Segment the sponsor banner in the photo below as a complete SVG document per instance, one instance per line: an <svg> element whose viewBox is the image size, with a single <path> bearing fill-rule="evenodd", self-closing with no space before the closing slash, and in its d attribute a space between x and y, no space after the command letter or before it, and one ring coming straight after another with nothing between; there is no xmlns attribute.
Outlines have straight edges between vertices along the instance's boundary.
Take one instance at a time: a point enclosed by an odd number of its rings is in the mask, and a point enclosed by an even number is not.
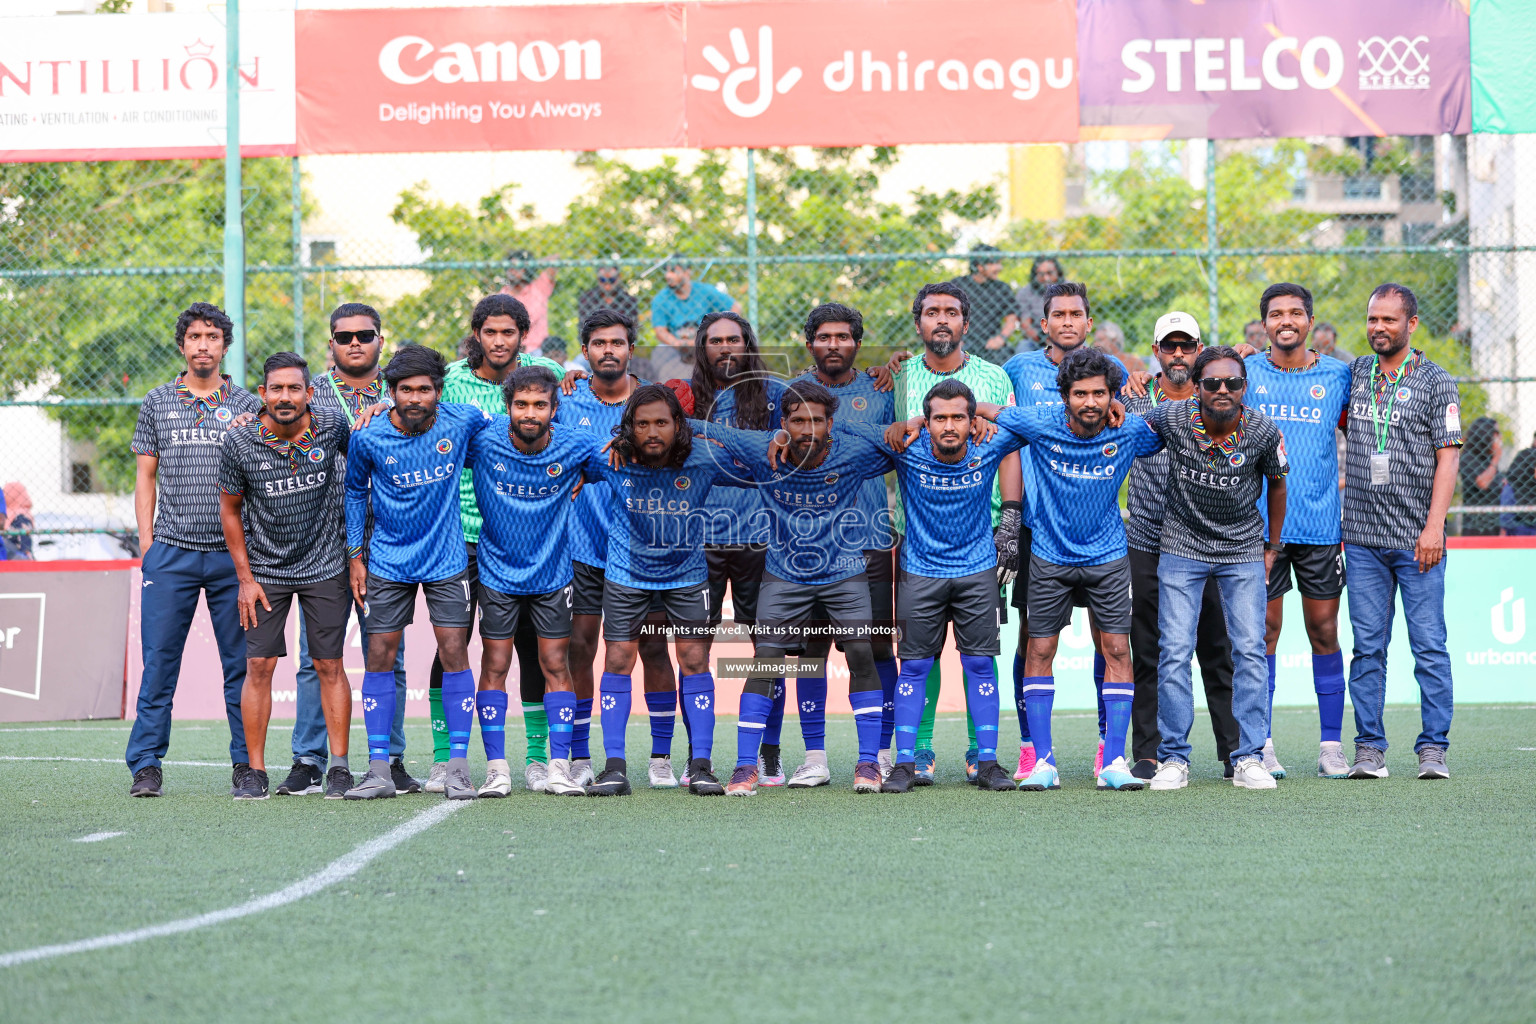
<svg viewBox="0 0 1536 1024"><path fill-rule="evenodd" d="M1220 3L1191 4L1185 0L1079 0L1077 50L1083 73L1080 89L1083 138L1211 138L1466 133L1471 127L1469 20L1465 5L1457 0L1429 0L1391 4L1342 4L1332 0L1226 0Z"/></svg>
<svg viewBox="0 0 1536 1024"><path fill-rule="evenodd" d="M1472 59L1471 63L1473 132L1519 133L1536 132L1536 65L1530 58L1536 50L1536 22L1529 0L1477 0L1471 12Z"/></svg>
<svg viewBox="0 0 1536 1024"><path fill-rule="evenodd" d="M976 0L842 0L836 3L793 2L692 4L688 7L687 44L688 145L697 147L810 145L829 146L911 143L1069 141L1077 139L1078 112L1075 34L1076 10L1073 0L1018 0L1005 4Z"/></svg>
<svg viewBox="0 0 1536 1024"><path fill-rule="evenodd" d="M26 722L121 717L130 590L136 562L0 562L0 722Z"/></svg>
<svg viewBox="0 0 1536 1024"><path fill-rule="evenodd" d="M663 147L684 145L683 72L683 8L677 4L626 4L535 7L305 11L297 13L299 150L304 153L345 153Z"/></svg>
<svg viewBox="0 0 1536 1024"><path fill-rule="evenodd" d="M225 27L216 13L5 18L0 36L0 162L222 157L226 139ZM295 141L294 15L287 11L252 11L241 16L241 149L246 156L292 155Z"/></svg>

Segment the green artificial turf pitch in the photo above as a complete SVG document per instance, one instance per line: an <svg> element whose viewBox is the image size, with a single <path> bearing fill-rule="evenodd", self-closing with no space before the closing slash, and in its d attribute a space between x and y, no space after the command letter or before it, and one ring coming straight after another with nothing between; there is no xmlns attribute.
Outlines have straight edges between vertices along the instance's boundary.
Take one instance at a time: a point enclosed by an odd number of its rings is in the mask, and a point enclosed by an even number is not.
<svg viewBox="0 0 1536 1024"><path fill-rule="evenodd" d="M1417 709L1389 708L1390 780L1325 781L1314 777L1315 710L1277 712L1277 746L1293 773L1275 792L1238 791L1220 779L1205 721L1197 722L1195 778L1185 792L1097 793L1091 779L1093 721L1085 715L1057 716L1064 788L1055 793L983 793L963 784L964 719L946 714L938 723L939 785L901 797L852 794L852 719L831 717L832 787L731 799L640 789L629 799L573 799L523 793L467 805L331 886L290 904L189 932L0 968L0 1021L764 1021L1395 1021L1528 1021L1536 1017L1535 707L1459 707L1446 783L1413 778ZM167 765L164 799L129 800L124 723L62 724L0 727L0 954L195 917L283 889L443 801L434 795L360 804L309 797L233 803L227 767ZM221 723L178 725L168 758L220 764L228 748ZM425 726L409 730L417 775L431 755ZM273 789L284 775L286 734L272 736ZM718 722L717 752L734 750L734 722ZM786 761L799 763L794 719L786 723ZM630 750L646 750L645 718L636 716Z"/></svg>

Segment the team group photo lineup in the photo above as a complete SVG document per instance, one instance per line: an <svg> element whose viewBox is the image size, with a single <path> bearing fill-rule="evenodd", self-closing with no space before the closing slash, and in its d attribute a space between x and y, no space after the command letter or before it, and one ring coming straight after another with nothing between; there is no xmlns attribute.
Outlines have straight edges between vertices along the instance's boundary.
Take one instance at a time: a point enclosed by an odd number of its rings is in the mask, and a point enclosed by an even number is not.
<svg viewBox="0 0 1536 1024"><path fill-rule="evenodd" d="M1297 770L1334 780L1387 778L1386 659L1400 599L1422 712L1413 745L1419 780L1447 780L1453 689L1445 613L1446 529L1464 441L1457 382L1414 344L1419 302L1411 288L1386 281L1323 345L1307 285L1277 280L1252 297L1255 317L1239 346L1206 343L1198 317L1175 308L1156 315L1147 363L1096 345L1091 282L1051 274L996 334L994 257L977 251L970 276L923 285L911 299L911 333L886 362L863 360L864 315L830 294L806 311L797 372L772 368L740 307L671 257L653 316L661 342L655 360L637 355L637 305L599 296L578 313L579 365L529 352L530 308L509 287L475 302L455 361L422 344L392 344L388 323L368 304L343 301L330 312L326 367L285 351L267 357L250 392L223 371L234 326L219 306L196 301L167 326L186 368L145 396L134 432L143 668L126 755L132 797L176 796L169 754L173 705L193 614L205 599L221 662L234 800L303 795L360 802L428 792L458 801L514 795L626 796L637 786L749 797L765 788L814 789L851 775L854 792L900 794L935 785L939 759L954 759L978 790L1050 792L1087 760L1052 743L1059 641L1078 607L1087 610L1098 721L1091 776L1100 791L1175 790L1190 785L1197 662L1222 776L1240 789L1272 789ZM1276 750L1271 727L1285 594L1298 590L1316 700L1317 750ZM404 759L407 682L403 639L421 600L436 646L430 667L431 769L418 780ZM267 761L276 665L295 652L299 665L290 768ZM959 653L968 746L942 750L933 737L946 645ZM716 750L716 676L742 679L734 749ZM827 762L827 712L852 712L858 756L850 767ZM363 676L357 693L343 662L353 621L362 635ZM651 747L643 759L625 740L632 713L648 717ZM796 710L804 757L783 736L786 706ZM722 659L724 638L751 645L750 659ZM358 703L367 754L349 748ZM1005 631L1017 629L1016 655L999 668ZM1339 615L1347 614L1353 651L1340 647ZM509 720L527 749L508 749Z"/></svg>

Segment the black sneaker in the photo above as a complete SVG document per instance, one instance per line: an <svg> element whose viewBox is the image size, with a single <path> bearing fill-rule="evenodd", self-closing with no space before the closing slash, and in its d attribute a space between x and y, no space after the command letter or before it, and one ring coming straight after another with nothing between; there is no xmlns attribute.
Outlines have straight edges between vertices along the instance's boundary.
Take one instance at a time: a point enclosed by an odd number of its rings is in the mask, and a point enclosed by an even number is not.
<svg viewBox="0 0 1536 1024"><path fill-rule="evenodd" d="M411 776L404 766L402 759L397 757L392 760L390 764L391 776L398 794L413 794L422 792L422 784L416 779Z"/></svg>
<svg viewBox="0 0 1536 1024"><path fill-rule="evenodd" d="M909 793L913 787L915 778L915 771L913 763L897 763L892 768L879 789L881 793Z"/></svg>
<svg viewBox="0 0 1536 1024"><path fill-rule="evenodd" d="M233 796L235 800L264 800L268 798L268 776L265 771L255 770L246 765L244 772L240 774Z"/></svg>
<svg viewBox="0 0 1536 1024"><path fill-rule="evenodd" d="M690 761L688 773L690 780L689 788L690 792L696 795L725 795L725 788L713 773L711 767L711 763L708 759L700 758L695 758Z"/></svg>
<svg viewBox="0 0 1536 1024"><path fill-rule="evenodd" d="M1013 791L1016 787L1008 772L999 765L996 761L992 760L979 763L975 783L979 789L989 791Z"/></svg>
<svg viewBox="0 0 1536 1024"><path fill-rule="evenodd" d="M764 779L777 779L782 780L784 774L782 766L781 749L779 745L762 744L759 751L760 767L760 777ZM775 785L783 785L782 781L771 783Z"/></svg>
<svg viewBox="0 0 1536 1024"><path fill-rule="evenodd" d="M1223 762L1223 779L1234 779L1235 770L1233 764L1229 761Z"/></svg>
<svg viewBox="0 0 1536 1024"><path fill-rule="evenodd" d="M604 769L596 778L593 783L587 785L585 789L588 796L608 796L631 795L632 789L626 774L627 765L623 758L608 758Z"/></svg>
<svg viewBox="0 0 1536 1024"><path fill-rule="evenodd" d="M156 766L147 766L137 771L134 775L129 795L133 797L158 797L162 795L162 770Z"/></svg>
<svg viewBox="0 0 1536 1024"><path fill-rule="evenodd" d="M347 791L355 786L355 780L348 767L341 765L335 765L326 773L324 799L343 799Z"/></svg>
<svg viewBox="0 0 1536 1024"><path fill-rule="evenodd" d="M1154 759L1141 759L1136 761L1132 768L1131 773L1133 777L1147 782L1154 777L1158 768L1158 762Z"/></svg>
<svg viewBox="0 0 1536 1024"><path fill-rule="evenodd" d="M248 762L239 762L232 765L232 775L231 796L239 798L244 786L245 778L252 770Z"/></svg>
<svg viewBox="0 0 1536 1024"><path fill-rule="evenodd" d="M305 762L295 760L286 779L276 790L276 795L309 795L321 793L321 774L318 768Z"/></svg>

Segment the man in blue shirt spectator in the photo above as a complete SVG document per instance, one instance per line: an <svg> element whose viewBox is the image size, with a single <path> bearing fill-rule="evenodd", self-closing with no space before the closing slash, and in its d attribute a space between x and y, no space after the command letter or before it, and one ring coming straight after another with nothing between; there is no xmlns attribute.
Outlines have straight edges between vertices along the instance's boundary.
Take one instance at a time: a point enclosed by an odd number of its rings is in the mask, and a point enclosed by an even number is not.
<svg viewBox="0 0 1536 1024"><path fill-rule="evenodd" d="M676 256L669 258L663 270L667 286L653 298L651 306L652 325L659 345L652 359L657 380L687 377L690 373L683 353L692 351L694 341L679 336L685 325L701 323L706 314L727 311L741 313L742 307L717 286L692 280L692 269L686 260Z"/></svg>

